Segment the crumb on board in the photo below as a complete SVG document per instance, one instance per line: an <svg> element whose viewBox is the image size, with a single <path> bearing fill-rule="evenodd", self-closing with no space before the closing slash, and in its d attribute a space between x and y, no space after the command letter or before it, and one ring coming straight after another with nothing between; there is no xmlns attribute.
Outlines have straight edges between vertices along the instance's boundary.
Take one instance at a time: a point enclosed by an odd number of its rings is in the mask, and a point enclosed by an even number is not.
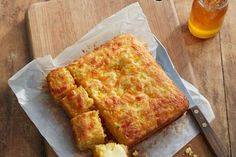
<svg viewBox="0 0 236 157"><path fill-rule="evenodd" d="M193 152L191 148L192 147L187 147L185 151L186 154L191 155L193 154Z"/></svg>
<svg viewBox="0 0 236 157"><path fill-rule="evenodd" d="M198 157L198 155L196 153L195 155L191 147L189 146L188 146L185 151L185 154L183 155L187 155L191 157Z"/></svg>
<svg viewBox="0 0 236 157"><path fill-rule="evenodd" d="M139 152L136 150L132 153L133 157L135 157L139 155Z"/></svg>

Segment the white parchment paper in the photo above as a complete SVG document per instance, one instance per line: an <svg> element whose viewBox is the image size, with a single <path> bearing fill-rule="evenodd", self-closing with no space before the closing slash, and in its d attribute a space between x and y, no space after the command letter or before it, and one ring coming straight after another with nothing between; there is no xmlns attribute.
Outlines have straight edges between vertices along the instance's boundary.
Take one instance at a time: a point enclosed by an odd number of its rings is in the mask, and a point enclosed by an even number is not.
<svg viewBox="0 0 236 157"><path fill-rule="evenodd" d="M98 45L108 40L121 33L133 33L138 39L147 43L151 52L154 57L158 57L160 63L165 71L171 75L174 68L170 60L162 57L162 55L157 55L157 53L164 53L157 50L161 45L156 42L150 29L147 20L138 3L134 3L118 12L112 16L106 19L96 26L82 38L72 46L66 49L53 60L50 55L35 59L20 70L8 80L9 85L17 97L19 103L24 110L43 136L48 142L59 157L87 156L76 149L73 141L70 123L67 117L60 107L53 102L51 97L44 90L42 86L46 76L49 71L56 67L65 65L75 59L83 55L82 50L87 50L95 44ZM150 137L136 146L139 151L141 156L160 157L169 157L173 155L193 138L197 135L198 131L192 120L188 114L186 114L166 128ZM200 94L196 88L186 81L182 80L187 91L193 99L195 105L197 103L210 123L214 119L214 115L208 101ZM180 79L178 75L175 74L173 80L176 78Z"/></svg>

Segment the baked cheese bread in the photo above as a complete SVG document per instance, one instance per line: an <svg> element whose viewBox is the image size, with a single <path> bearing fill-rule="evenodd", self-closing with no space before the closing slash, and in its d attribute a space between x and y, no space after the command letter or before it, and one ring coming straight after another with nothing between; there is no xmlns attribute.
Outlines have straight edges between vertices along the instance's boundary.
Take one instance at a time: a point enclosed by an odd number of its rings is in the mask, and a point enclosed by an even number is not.
<svg viewBox="0 0 236 157"><path fill-rule="evenodd" d="M77 116L72 119L71 120L72 129L74 134L75 140L77 145L80 150L86 150L90 148L91 150L95 145L99 144L103 144L105 140L105 136L104 131L102 126L101 121L98 114L98 111L88 111L90 112L85 112Z"/></svg>
<svg viewBox="0 0 236 157"><path fill-rule="evenodd" d="M99 111L102 118L108 130L118 141L120 143L131 146L142 140L146 137L173 121L183 114L188 109L188 102L186 98L173 82L156 62L149 52L145 44L139 41L132 34L123 34L116 37L97 48L92 52L75 61L66 67L70 72L75 80L77 85L84 87L91 97L94 99L96 107Z"/></svg>
<svg viewBox="0 0 236 157"><path fill-rule="evenodd" d="M96 157L128 157L128 151L127 146L126 146L122 144L110 143L106 143L108 144L104 144L96 145L93 150L93 156Z"/></svg>
<svg viewBox="0 0 236 157"><path fill-rule="evenodd" d="M56 100L62 100L63 107L68 112L71 117L75 117L71 121L77 143L80 149L92 148L93 144L99 144L104 142L104 135L102 126L97 111L90 111L92 102L91 97L94 102L94 108L98 110L106 128L116 139L120 143L124 144L128 146L132 146L162 128L182 115L188 108L188 102L186 98L164 71L151 55L145 44L139 41L132 34L121 34L97 48L92 52L82 57L63 68L56 69L49 73L47 79L51 93ZM83 98L83 103L78 103L77 100L81 101ZM88 95L84 92L83 88L87 91ZM88 104L83 107L84 103ZM89 112L81 113L88 110ZM72 92L73 96L70 98Z"/></svg>
<svg viewBox="0 0 236 157"><path fill-rule="evenodd" d="M76 88L75 82L69 71L66 68L62 67L60 68L58 68L51 71L49 73L47 76L47 81L49 88L50 91L52 96L53 96L56 101L60 101L63 97L65 97L68 92Z"/></svg>
<svg viewBox="0 0 236 157"><path fill-rule="evenodd" d="M85 89L81 86L79 86L79 87L67 93L67 95L61 100L61 104L64 109L68 115L72 118L84 112L86 112L92 109L93 109L93 99L88 97L88 94Z"/></svg>

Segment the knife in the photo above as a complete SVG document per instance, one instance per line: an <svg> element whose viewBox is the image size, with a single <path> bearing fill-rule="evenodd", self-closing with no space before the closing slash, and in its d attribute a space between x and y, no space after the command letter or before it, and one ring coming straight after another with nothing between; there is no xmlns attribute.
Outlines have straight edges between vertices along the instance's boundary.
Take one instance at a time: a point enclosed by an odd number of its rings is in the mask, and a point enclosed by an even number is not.
<svg viewBox="0 0 236 157"><path fill-rule="evenodd" d="M210 147L212 152L217 157L228 157L228 153L221 141L219 139L200 109L194 102L188 91L185 87L179 75L174 67L168 54L167 51L160 41L154 36L155 39L158 45L157 49L156 50L156 61L161 65L164 70L168 75L170 77L186 96L189 102L189 107L188 112L197 125L202 135L203 135ZM171 68L165 68L167 67L173 67Z"/></svg>

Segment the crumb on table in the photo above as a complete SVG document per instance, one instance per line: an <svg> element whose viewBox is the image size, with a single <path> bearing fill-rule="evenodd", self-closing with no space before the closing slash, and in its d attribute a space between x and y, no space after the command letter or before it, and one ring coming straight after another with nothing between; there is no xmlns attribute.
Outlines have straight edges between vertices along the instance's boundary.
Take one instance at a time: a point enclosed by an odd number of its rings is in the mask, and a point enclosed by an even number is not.
<svg viewBox="0 0 236 157"><path fill-rule="evenodd" d="M139 152L136 150L131 154L135 157L139 155Z"/></svg>
<svg viewBox="0 0 236 157"><path fill-rule="evenodd" d="M184 156L185 155L192 157L198 157L198 155L194 153L191 147L189 146L188 146L185 151L185 152Z"/></svg>

